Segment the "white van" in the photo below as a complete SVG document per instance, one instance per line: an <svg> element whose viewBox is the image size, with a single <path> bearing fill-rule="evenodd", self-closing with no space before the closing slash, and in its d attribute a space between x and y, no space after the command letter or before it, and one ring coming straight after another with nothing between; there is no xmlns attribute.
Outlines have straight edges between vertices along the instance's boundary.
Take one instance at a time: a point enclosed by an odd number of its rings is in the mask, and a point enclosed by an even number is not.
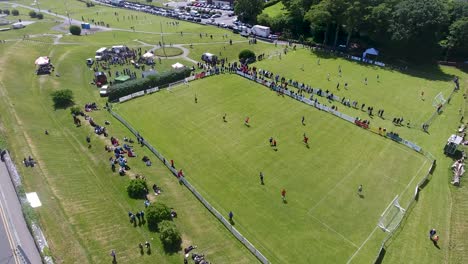
<svg viewBox="0 0 468 264"><path fill-rule="evenodd" d="M96 52L95 59L98 61L102 59L105 54L105 53L107 49L108 48L103 47L99 49Z"/></svg>

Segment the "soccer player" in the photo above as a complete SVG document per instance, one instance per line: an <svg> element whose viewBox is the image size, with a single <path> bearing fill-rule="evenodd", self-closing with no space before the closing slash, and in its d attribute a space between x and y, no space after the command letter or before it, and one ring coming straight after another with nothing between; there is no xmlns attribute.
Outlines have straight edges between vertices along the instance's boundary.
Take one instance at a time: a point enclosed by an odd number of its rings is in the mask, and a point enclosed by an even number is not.
<svg viewBox="0 0 468 264"><path fill-rule="evenodd" d="M194 99L196 104L198 101L196 93L195 96L195 98Z"/></svg>
<svg viewBox="0 0 468 264"><path fill-rule="evenodd" d="M232 224L233 220L233 214L231 210L229 213L229 220Z"/></svg>
<svg viewBox="0 0 468 264"><path fill-rule="evenodd" d="M271 147L272 145L273 147L273 137L270 137L269 142Z"/></svg>
<svg viewBox="0 0 468 264"><path fill-rule="evenodd" d="M302 120L301 121L302 125L305 125L305 118L306 117L302 116Z"/></svg>
<svg viewBox="0 0 468 264"><path fill-rule="evenodd" d="M362 183L360 186L359 184L358 190L358 194L361 195L363 188Z"/></svg>
<svg viewBox="0 0 468 264"><path fill-rule="evenodd" d="M223 122L226 122L226 114L227 116L226 112L223 117Z"/></svg>
<svg viewBox="0 0 468 264"><path fill-rule="evenodd" d="M286 200L286 190L284 189L282 189L281 194L283 202L287 201Z"/></svg>
<svg viewBox="0 0 468 264"><path fill-rule="evenodd" d="M306 145L307 147L308 145L308 139L309 139L304 132L303 139L303 140Z"/></svg>
<svg viewBox="0 0 468 264"><path fill-rule="evenodd" d="M273 147L276 147L277 145L276 140L273 139Z"/></svg>
<svg viewBox="0 0 468 264"><path fill-rule="evenodd" d="M259 177L260 175L260 179L261 185L264 185L264 176L262 172L261 171Z"/></svg>
<svg viewBox="0 0 468 264"><path fill-rule="evenodd" d="M250 118L248 116L245 120L245 125L248 126L249 126L249 122Z"/></svg>

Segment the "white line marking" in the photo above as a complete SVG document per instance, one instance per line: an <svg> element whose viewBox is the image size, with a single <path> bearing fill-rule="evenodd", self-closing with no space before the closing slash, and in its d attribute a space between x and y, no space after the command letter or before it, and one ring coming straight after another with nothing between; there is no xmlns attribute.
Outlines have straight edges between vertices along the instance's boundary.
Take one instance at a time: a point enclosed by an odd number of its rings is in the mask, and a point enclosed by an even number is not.
<svg viewBox="0 0 468 264"><path fill-rule="evenodd" d="M344 177L331 189L311 208L308 212L309 216L314 209L318 207L318 205L322 203L329 195L329 194L334 193L334 191L339 185L356 171L361 165L361 163L356 166Z"/></svg>
<svg viewBox="0 0 468 264"><path fill-rule="evenodd" d="M378 227L377 225L367 238L361 245L348 260L346 264L349 264L352 260L357 254L361 249L368 241L372 236L374 233L378 228Z"/></svg>
<svg viewBox="0 0 468 264"><path fill-rule="evenodd" d="M423 167L426 165L427 161L426 159L425 161L414 176L413 177L411 180L405 188L400 194L399 196L400 196L407 190L414 180L419 174Z"/></svg>
<svg viewBox="0 0 468 264"><path fill-rule="evenodd" d="M335 233L345 240L347 242L356 248L358 248L358 246L343 235L337 231L332 228L328 225L321 221L317 218L311 215L309 216L314 219L321 224L331 231Z"/></svg>

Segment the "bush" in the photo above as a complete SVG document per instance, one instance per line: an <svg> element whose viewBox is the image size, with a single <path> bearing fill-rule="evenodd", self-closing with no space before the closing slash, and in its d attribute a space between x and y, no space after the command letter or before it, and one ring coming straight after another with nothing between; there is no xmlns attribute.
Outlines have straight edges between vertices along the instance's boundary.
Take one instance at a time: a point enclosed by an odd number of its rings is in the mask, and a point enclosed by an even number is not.
<svg viewBox="0 0 468 264"><path fill-rule="evenodd" d="M29 15L31 18L36 18L37 17L37 13L35 11L31 11L30 10Z"/></svg>
<svg viewBox="0 0 468 264"><path fill-rule="evenodd" d="M69 28L69 30L72 35L77 35L78 37L81 33L81 28L79 26L75 25L71 25Z"/></svg>
<svg viewBox="0 0 468 264"><path fill-rule="evenodd" d="M44 17L42 13L38 13L36 17L38 19L43 19Z"/></svg>
<svg viewBox="0 0 468 264"><path fill-rule="evenodd" d="M256 56L254 52L250 50L246 49L244 50L242 50L239 54L239 59L241 63L250 63L255 62L256 58Z"/></svg>
<svg viewBox="0 0 468 264"><path fill-rule="evenodd" d="M11 12L13 16L18 16L19 15L19 11L15 9L13 10L11 11L13 12Z"/></svg>
<svg viewBox="0 0 468 264"><path fill-rule="evenodd" d="M81 108L77 106L75 106L71 108L70 111L72 115L80 115L82 112Z"/></svg>
<svg viewBox="0 0 468 264"><path fill-rule="evenodd" d="M121 97L151 88L156 87L162 88L163 86L173 82L179 81L190 75L191 70L188 68L184 68L182 69L174 70L161 73L162 74L151 75L146 78L138 79L112 85L109 89L109 101L114 101Z"/></svg>
<svg viewBox="0 0 468 264"><path fill-rule="evenodd" d="M57 108L65 108L74 104L73 97L73 93L72 91L68 89L66 89L62 90L55 91L51 94L54 103L54 107Z"/></svg>
<svg viewBox="0 0 468 264"><path fill-rule="evenodd" d="M149 230L153 231L157 231L159 223L160 223L165 220L169 220L173 219L171 217L170 210L165 204L161 203L157 203L155 204L151 204L147 207L146 212L146 219L148 223L148 226Z"/></svg>
<svg viewBox="0 0 468 264"><path fill-rule="evenodd" d="M147 184L145 180L141 179L132 179L127 187L127 191L128 195L132 198L139 199L145 198L147 193Z"/></svg>
<svg viewBox="0 0 468 264"><path fill-rule="evenodd" d="M3 12L4 14L9 15L10 14L10 10L6 9L4 9Z"/></svg>
<svg viewBox="0 0 468 264"><path fill-rule="evenodd" d="M176 226L174 222L166 220L164 220L159 224L160 238L164 248L166 252L176 252L180 250L181 248L181 241L182 243L181 235Z"/></svg>

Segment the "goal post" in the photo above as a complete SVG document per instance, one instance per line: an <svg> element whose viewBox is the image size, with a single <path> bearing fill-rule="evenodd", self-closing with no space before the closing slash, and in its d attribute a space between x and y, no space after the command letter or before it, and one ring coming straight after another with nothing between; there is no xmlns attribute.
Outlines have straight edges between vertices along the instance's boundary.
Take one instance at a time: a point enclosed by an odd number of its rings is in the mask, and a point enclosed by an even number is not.
<svg viewBox="0 0 468 264"><path fill-rule="evenodd" d="M402 220L406 211L400 204L399 201L399 196L397 195L391 202L384 211L381 215L379 220L378 225L383 231L388 232L393 232Z"/></svg>
<svg viewBox="0 0 468 264"><path fill-rule="evenodd" d="M441 92L437 94L434 98L432 105L437 108L438 107L445 104L447 100L444 97L442 93L443 92Z"/></svg>

